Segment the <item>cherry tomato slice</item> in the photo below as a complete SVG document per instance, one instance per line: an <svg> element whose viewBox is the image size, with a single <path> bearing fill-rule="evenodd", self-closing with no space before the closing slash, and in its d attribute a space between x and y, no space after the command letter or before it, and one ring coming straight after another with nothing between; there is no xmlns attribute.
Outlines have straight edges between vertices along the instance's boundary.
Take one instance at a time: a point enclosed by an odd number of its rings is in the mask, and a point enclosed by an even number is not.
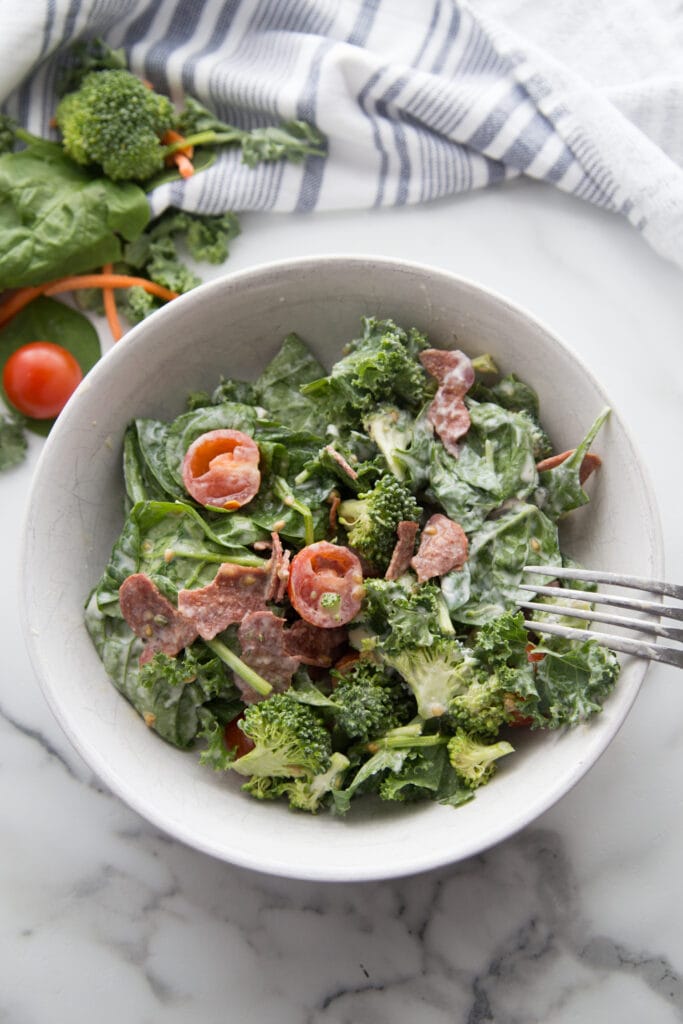
<svg viewBox="0 0 683 1024"><path fill-rule="evenodd" d="M243 712L225 726L223 736L224 743L227 749L235 749L235 754L236 758L241 757L254 748L254 742L242 730L239 725L244 716Z"/></svg>
<svg viewBox="0 0 683 1024"><path fill-rule="evenodd" d="M64 348L51 342L37 341L21 346L6 361L3 372L3 386L10 403L24 415L37 419L51 419L59 414L83 377L81 367L73 355Z"/></svg>
<svg viewBox="0 0 683 1024"><path fill-rule="evenodd" d="M352 620L360 610L363 593L361 564L357 556L348 548L323 541L304 547L291 561L288 589L291 603L303 620L322 628L334 628L345 624Z"/></svg>
<svg viewBox="0 0 683 1024"><path fill-rule="evenodd" d="M239 508L253 499L258 492L261 478L258 466L260 454L257 444L250 436L240 431L228 429L218 429L202 434L190 445L183 460L182 477L184 485L189 494L202 505L211 505L228 509Z"/></svg>

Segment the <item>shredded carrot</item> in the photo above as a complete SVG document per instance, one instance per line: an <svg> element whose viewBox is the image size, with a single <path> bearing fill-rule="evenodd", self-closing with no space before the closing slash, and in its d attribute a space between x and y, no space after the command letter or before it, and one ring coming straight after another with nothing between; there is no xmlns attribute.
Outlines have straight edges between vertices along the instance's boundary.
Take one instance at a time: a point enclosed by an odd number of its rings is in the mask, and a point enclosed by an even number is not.
<svg viewBox="0 0 683 1024"><path fill-rule="evenodd" d="M111 273L94 273L66 277L37 286L18 289L0 308L0 328L34 299L40 295L51 296L65 292L93 288L113 289L140 286L153 295L166 301L170 301L178 297L177 293L145 278Z"/></svg>
<svg viewBox="0 0 683 1024"><path fill-rule="evenodd" d="M192 160L194 148L191 144L187 146L180 148L171 154L166 158L167 165L175 164L179 172L184 179L191 177L195 172ZM169 146L184 141L184 136L175 130L169 129L164 134L161 141L165 145Z"/></svg>
<svg viewBox="0 0 683 1024"><path fill-rule="evenodd" d="M103 289L103 300L105 313L114 343L122 337L123 331L118 314L114 292L113 288L107 287ZM113 273L113 266L110 262L102 267L102 273L109 275Z"/></svg>

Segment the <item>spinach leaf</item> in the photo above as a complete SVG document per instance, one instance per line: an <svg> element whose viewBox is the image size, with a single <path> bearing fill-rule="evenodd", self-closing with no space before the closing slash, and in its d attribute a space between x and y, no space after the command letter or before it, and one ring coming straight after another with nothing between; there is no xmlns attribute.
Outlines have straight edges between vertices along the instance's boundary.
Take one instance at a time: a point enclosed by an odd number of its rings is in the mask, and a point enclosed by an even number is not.
<svg viewBox="0 0 683 1024"><path fill-rule="evenodd" d="M492 403L479 403L471 401L469 405L471 425L458 459L448 453L442 444L435 440L431 446L428 497L440 504L448 516L458 522L468 534L479 528L488 513L509 499L524 499L534 490L538 478L535 466L533 424L525 414L508 411Z"/></svg>
<svg viewBox="0 0 683 1024"><path fill-rule="evenodd" d="M130 424L124 434L123 457L123 464L124 480L127 496L132 506L140 501L153 500L164 500L167 496L164 490L151 472L142 452L136 424Z"/></svg>
<svg viewBox="0 0 683 1024"><path fill-rule="evenodd" d="M100 358L101 352L97 331L88 319L82 314L61 302L45 297L38 297L16 315L0 332L0 373L10 355L23 345L37 340L50 341L63 347L74 355L85 375ZM48 433L54 421L24 418L24 426L36 433L44 436Z"/></svg>
<svg viewBox="0 0 683 1024"><path fill-rule="evenodd" d="M100 268L103 264L120 260L122 250L121 237L131 240L138 236L149 220L150 212L145 191L132 183L114 182L78 165L68 158L57 143L40 142L21 151L0 156L0 233L3 243L0 259L0 289L35 285L55 278Z"/></svg>
<svg viewBox="0 0 683 1024"><path fill-rule="evenodd" d="M481 625L516 607L527 595L519 589L525 565L561 565L556 524L546 517L534 504L519 504L494 519L487 520L473 538L466 567L469 573L468 586L459 589L450 587L454 574L443 577L449 583L442 583L442 590L453 621L476 625ZM537 584L551 581L551 571L547 577L533 577ZM464 597L465 601L461 606L456 601Z"/></svg>
<svg viewBox="0 0 683 1024"><path fill-rule="evenodd" d="M176 479L171 473L166 460L166 444L168 436L169 425L161 421L150 419L136 419L133 424L137 438L137 446L151 478L155 481L164 496L184 501L188 498L184 487Z"/></svg>
<svg viewBox="0 0 683 1024"><path fill-rule="evenodd" d="M320 404L300 392L300 387L323 376L325 372L324 368L315 358L305 344L296 334L292 333L285 338L279 351L254 384L253 388L257 401L282 423L295 430L307 430L324 435L328 422L327 414Z"/></svg>
<svg viewBox="0 0 683 1024"><path fill-rule="evenodd" d="M174 599L179 589L204 585L214 578L220 564L224 562L236 562L247 565L260 565L264 562L245 547L231 543L226 537L215 532L195 509L179 502L142 501L134 505L125 522L97 591L97 602L100 609L106 609L118 602L118 589L125 578L133 573L142 572L153 578L170 599ZM259 539L265 535L257 533Z"/></svg>
<svg viewBox="0 0 683 1024"><path fill-rule="evenodd" d="M208 653L200 641L178 658L168 658L158 654L142 671L138 663L143 644L122 619L102 612L93 593L86 608L85 621L89 633L106 671L116 686L150 727L164 739L178 747L187 748L198 735L202 724L201 711L204 705L220 696L235 699L234 684L218 660L207 657Z"/></svg>
<svg viewBox="0 0 683 1024"><path fill-rule="evenodd" d="M541 472L537 502L547 516L554 519L560 518L572 510L588 503L589 499L580 481L580 474L582 462L597 434L611 411L606 407L600 413L577 448L565 461L551 469Z"/></svg>

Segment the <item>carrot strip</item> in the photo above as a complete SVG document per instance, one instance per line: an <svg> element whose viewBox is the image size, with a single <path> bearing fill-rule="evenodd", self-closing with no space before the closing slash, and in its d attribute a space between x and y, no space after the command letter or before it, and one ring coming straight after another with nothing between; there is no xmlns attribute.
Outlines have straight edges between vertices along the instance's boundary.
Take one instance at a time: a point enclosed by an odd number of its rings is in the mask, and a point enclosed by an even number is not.
<svg viewBox="0 0 683 1024"><path fill-rule="evenodd" d="M7 322L15 315L35 298L42 294L42 290L40 286L28 286L17 289L10 297L0 308L0 326Z"/></svg>
<svg viewBox="0 0 683 1024"><path fill-rule="evenodd" d="M117 310L115 296L113 288L103 288L103 299L104 309L113 341L116 342L122 337L123 332ZM113 274L113 265L110 263L102 266L102 274Z"/></svg>
<svg viewBox="0 0 683 1024"><path fill-rule="evenodd" d="M39 286L47 296L73 290L80 290L95 287L105 287L120 289L138 286L142 287L151 294L167 301L177 298L179 294L145 278L120 274L84 274L64 278Z"/></svg>
<svg viewBox="0 0 683 1024"><path fill-rule="evenodd" d="M183 142L185 138L184 136L175 130L169 129L163 135L161 139L162 143L167 146ZM194 149L192 145L188 145L177 150L191 159L193 155Z"/></svg>
<svg viewBox="0 0 683 1024"><path fill-rule="evenodd" d="M168 156L165 161L167 165L175 164L181 176L185 179L189 178L195 173L195 169L192 163L194 148L191 144L184 147L180 147ZM169 129L164 134L161 140L163 144L169 146L184 142L184 136L175 130Z"/></svg>
<svg viewBox="0 0 683 1024"><path fill-rule="evenodd" d="M194 166L189 158L181 152L173 154L172 158L177 167L178 171L183 179L187 179L195 174L195 170Z"/></svg>
<svg viewBox="0 0 683 1024"><path fill-rule="evenodd" d="M64 292L92 288L125 288L140 286L153 295L166 301L170 301L178 297L178 293L172 291L146 278L117 274L92 273L67 277L37 286L20 289L0 308L0 328L35 298L42 294L50 296Z"/></svg>

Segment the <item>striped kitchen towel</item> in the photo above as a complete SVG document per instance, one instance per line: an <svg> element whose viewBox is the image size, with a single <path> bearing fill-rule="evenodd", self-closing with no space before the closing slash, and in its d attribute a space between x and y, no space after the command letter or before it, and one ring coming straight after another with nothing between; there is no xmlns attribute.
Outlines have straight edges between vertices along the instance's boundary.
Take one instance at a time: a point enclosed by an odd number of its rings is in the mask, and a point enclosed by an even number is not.
<svg viewBox="0 0 683 1024"><path fill-rule="evenodd" d="M225 120L246 128L298 117L313 122L329 139L328 157L311 157L301 166L277 163L246 169L236 151L226 151L211 168L186 181L161 186L150 196L154 213L170 205L207 213L234 210L302 211L376 207L421 202L526 175L627 217L660 254L683 266L683 6L664 0L337 0L27 0L0 0L0 100L2 108L35 132L47 134L54 107L54 86L62 52L76 39L102 36L112 47L125 47L131 68L176 98L192 93Z"/></svg>

